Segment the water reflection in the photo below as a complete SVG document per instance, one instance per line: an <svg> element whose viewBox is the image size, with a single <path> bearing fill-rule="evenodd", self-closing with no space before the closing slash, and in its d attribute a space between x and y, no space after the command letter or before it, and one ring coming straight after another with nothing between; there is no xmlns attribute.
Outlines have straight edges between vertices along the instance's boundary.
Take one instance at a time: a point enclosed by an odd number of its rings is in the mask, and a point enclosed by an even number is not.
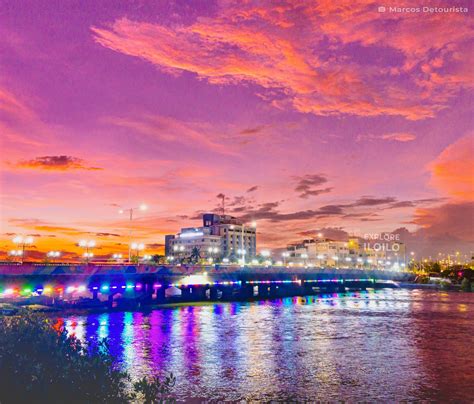
<svg viewBox="0 0 474 404"><path fill-rule="evenodd" d="M178 378L177 392L180 399L245 400L335 400L364 401L445 400L471 401L474 396L474 362L471 351L474 340L474 295L416 290L384 290L280 299L250 303L225 303L206 306L194 306L155 310L148 312L118 312L67 317L63 319L68 331L82 340L92 343L101 338L108 338L112 355L116 358L117 363L137 378L154 373L173 372Z"/></svg>

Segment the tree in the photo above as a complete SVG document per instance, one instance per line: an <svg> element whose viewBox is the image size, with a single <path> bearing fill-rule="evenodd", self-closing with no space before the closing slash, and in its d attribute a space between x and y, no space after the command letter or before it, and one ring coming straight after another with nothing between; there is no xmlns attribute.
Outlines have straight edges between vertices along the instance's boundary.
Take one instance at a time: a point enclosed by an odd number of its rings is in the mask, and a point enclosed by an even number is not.
<svg viewBox="0 0 474 404"><path fill-rule="evenodd" d="M151 261L155 264L163 264L165 262L165 258L167 258L163 255L157 254L153 255L153 256Z"/></svg>
<svg viewBox="0 0 474 404"><path fill-rule="evenodd" d="M441 267L439 263L438 262L434 262L434 264L433 262L430 268L430 271L436 273L441 273L442 268Z"/></svg>
<svg viewBox="0 0 474 404"><path fill-rule="evenodd" d="M470 292L472 287L472 286L468 279L467 278L463 278L461 285L461 290L466 292Z"/></svg>
<svg viewBox="0 0 474 404"><path fill-rule="evenodd" d="M200 250L198 247L193 247L192 251L191 252L190 259L192 263L197 263L201 259Z"/></svg>
<svg viewBox="0 0 474 404"><path fill-rule="evenodd" d="M143 379L132 386L134 390L130 391L130 376L115 367L108 350L107 342L103 340L94 346L87 347L73 336L69 336L61 324L53 324L51 320L38 314L22 313L21 315L9 317L0 317L0 403L5 404L23 402L45 403L84 402L102 402L125 403L132 401L149 403L171 401L170 392L175 380L172 375L163 382L159 378Z"/></svg>

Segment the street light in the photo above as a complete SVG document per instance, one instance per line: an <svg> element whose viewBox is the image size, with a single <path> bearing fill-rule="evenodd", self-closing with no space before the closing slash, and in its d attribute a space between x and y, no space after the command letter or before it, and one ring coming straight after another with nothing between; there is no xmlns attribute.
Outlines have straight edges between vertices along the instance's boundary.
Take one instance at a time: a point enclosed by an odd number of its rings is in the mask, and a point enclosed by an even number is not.
<svg viewBox="0 0 474 404"><path fill-rule="evenodd" d="M303 258L304 264L306 267L308 256L308 254L307 253L303 253L302 255L301 253L301 258Z"/></svg>
<svg viewBox="0 0 474 404"><path fill-rule="evenodd" d="M50 251L46 254L48 258L52 259L59 258L61 256L61 252L57 251Z"/></svg>
<svg viewBox="0 0 474 404"><path fill-rule="evenodd" d="M239 249L238 248L237 253L242 256L241 261L242 266L246 265L245 264L245 260L246 250L244 249Z"/></svg>
<svg viewBox="0 0 474 404"><path fill-rule="evenodd" d="M132 249L131 245L132 235L132 228L133 214L134 210L146 211L149 207L145 204L143 203L138 206L139 207L134 207L126 209L121 209L119 210L119 214L125 214L127 211L129 214L129 218L130 224L129 235L128 240L129 238L129 246L128 261L131 262L131 257Z"/></svg>
<svg viewBox="0 0 474 404"><path fill-rule="evenodd" d="M95 255L92 253L92 249L96 246L96 242L93 240L83 240L85 239L78 241L78 246L84 249L85 251L83 254L84 259L85 257L86 262L90 262L88 261Z"/></svg>
<svg viewBox="0 0 474 404"><path fill-rule="evenodd" d="M85 257L86 262L90 262L88 261L94 257L94 254L91 252L84 252L83 255L84 259Z"/></svg>
<svg viewBox="0 0 474 404"><path fill-rule="evenodd" d="M22 257L23 253L22 250L10 250L9 253L10 256L15 257Z"/></svg>
<svg viewBox="0 0 474 404"><path fill-rule="evenodd" d="M290 253L288 252L284 252L281 254L283 258L283 264L286 265L286 258L290 256Z"/></svg>
<svg viewBox="0 0 474 404"><path fill-rule="evenodd" d="M117 261L121 261L123 257L124 256L120 253L116 253L112 255L112 258Z"/></svg>
<svg viewBox="0 0 474 404"><path fill-rule="evenodd" d="M209 257L208 261L211 263L212 263L214 259L213 254L217 254L219 252L219 248L217 247L209 247L207 251L208 251L209 255Z"/></svg>
<svg viewBox="0 0 474 404"><path fill-rule="evenodd" d="M141 243L134 242L130 244L130 246L131 250L135 250L136 251L137 261L139 260L139 255L140 251L144 250L145 249L145 245L142 243Z"/></svg>
<svg viewBox="0 0 474 404"><path fill-rule="evenodd" d="M28 236L24 237L20 235L18 235L13 238L13 243L17 245L21 250L21 254L18 254L18 251L16 251L16 256L18 256L22 257L21 259L21 263L23 263L23 260L25 255L25 251L26 247L32 244L34 240L32 236Z"/></svg>

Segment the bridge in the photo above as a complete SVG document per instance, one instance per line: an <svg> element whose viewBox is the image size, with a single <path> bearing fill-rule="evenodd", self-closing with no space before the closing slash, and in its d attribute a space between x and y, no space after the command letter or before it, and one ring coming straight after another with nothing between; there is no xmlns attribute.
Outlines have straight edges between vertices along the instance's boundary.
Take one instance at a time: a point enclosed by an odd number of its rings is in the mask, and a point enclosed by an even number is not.
<svg viewBox="0 0 474 404"><path fill-rule="evenodd" d="M234 265L218 266L131 265L87 264L11 264L0 266L0 301L68 307L87 307L91 306L130 307L179 301L190 301L245 300L307 295L324 292L328 293L343 292L347 290L386 287L396 287L396 282L410 281L414 278L413 274L406 272L379 270L375 269L369 270L352 268L292 267L238 266Z"/></svg>

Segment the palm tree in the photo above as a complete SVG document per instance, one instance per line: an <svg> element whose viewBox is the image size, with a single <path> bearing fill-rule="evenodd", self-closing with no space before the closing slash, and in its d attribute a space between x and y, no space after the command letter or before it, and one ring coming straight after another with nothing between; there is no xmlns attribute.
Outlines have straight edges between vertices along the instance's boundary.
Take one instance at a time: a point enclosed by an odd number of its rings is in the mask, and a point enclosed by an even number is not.
<svg viewBox="0 0 474 404"><path fill-rule="evenodd" d="M198 262L201 258L200 253L200 249L197 247L193 247L190 257L191 262L194 263Z"/></svg>

